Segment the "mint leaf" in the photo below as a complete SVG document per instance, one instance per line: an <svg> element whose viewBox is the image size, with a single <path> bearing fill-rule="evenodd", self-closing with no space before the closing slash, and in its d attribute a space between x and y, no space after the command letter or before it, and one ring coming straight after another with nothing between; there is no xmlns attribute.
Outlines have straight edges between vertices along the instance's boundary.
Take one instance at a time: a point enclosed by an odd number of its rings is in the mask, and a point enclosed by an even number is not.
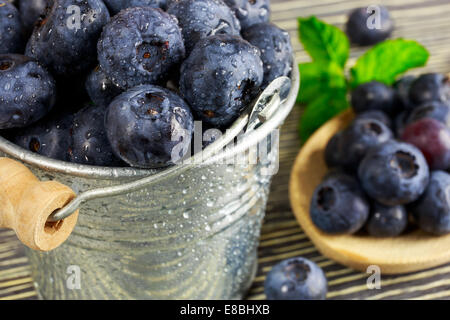
<svg viewBox="0 0 450 320"><path fill-rule="evenodd" d="M349 42L347 36L339 28L325 23L319 20L316 17L312 16L308 18L298 18L300 40L306 50L314 61L327 61L325 62L333 61L342 67L344 67L349 55Z"/></svg>
<svg viewBox="0 0 450 320"><path fill-rule="evenodd" d="M319 96L307 106L301 118L300 122L299 131L301 140L304 142L309 138L312 133L327 121L347 108L348 108L348 102L346 98L346 90L333 90Z"/></svg>
<svg viewBox="0 0 450 320"><path fill-rule="evenodd" d="M319 96L329 91L337 89L342 90L346 90L347 84L343 69L335 62L332 61L328 63L316 62L305 63L299 64L299 68L301 76L301 80L299 94L297 100L300 103L308 103L314 100Z"/></svg>
<svg viewBox="0 0 450 320"><path fill-rule="evenodd" d="M423 66L425 65L429 56L429 52L421 45L417 42L412 40L397 39L395 40L385 40L369 50L358 59L355 65L351 70L352 79L350 84L353 88L363 83L375 80L390 85L394 83L397 76L412 68Z"/></svg>

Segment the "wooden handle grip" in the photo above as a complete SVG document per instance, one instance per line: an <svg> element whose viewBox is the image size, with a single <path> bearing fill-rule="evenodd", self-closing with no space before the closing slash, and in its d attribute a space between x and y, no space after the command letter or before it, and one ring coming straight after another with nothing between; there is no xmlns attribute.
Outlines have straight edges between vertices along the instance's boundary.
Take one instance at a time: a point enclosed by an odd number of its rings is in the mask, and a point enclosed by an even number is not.
<svg viewBox="0 0 450 320"><path fill-rule="evenodd" d="M43 251L48 251L54 249L60 245L68 238L76 224L78 216L78 210L66 219L54 222L47 221L49 216L55 211L61 208L72 200L76 195L72 189L56 181L48 181L42 182L37 179L29 169L22 164L14 160L7 158L0 158L0 227L13 229L22 243L33 249Z"/></svg>

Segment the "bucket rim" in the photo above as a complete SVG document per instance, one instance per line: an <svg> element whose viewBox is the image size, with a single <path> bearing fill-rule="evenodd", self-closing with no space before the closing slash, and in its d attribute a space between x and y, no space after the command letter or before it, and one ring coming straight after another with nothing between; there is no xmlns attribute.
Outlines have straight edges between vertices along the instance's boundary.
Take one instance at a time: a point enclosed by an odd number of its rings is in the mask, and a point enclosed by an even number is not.
<svg viewBox="0 0 450 320"><path fill-rule="evenodd" d="M80 164L54 159L34 153L19 146L0 136L0 151L13 159L20 160L23 164L28 165L31 169L36 168L51 172L62 173L69 175L93 179L99 178L106 179L129 178L138 178L153 175L167 168L146 169L127 167L109 167ZM294 59L293 67L291 73L291 87L287 99L279 106L285 110L283 119L271 119L267 121L277 121L277 124L272 124L271 127L277 126L281 125L292 109L295 103L300 84L300 78L299 69ZM253 143L257 143L271 132L265 130Z"/></svg>

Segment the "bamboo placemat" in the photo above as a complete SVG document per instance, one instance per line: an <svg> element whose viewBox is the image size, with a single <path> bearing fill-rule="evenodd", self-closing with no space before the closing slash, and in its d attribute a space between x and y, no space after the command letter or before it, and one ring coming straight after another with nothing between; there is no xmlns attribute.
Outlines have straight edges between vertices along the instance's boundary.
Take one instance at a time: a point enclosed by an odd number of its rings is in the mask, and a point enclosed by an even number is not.
<svg viewBox="0 0 450 320"><path fill-rule="evenodd" d="M288 181L291 167L300 147L297 131L301 108L297 106L291 113L282 129L280 145L280 169L273 181L259 248L259 267L257 276L248 296L249 299L264 299L263 284L266 274L274 264L284 259L297 256L304 256L318 263L324 270L328 279L329 288L328 299L450 299L450 264L424 271L409 274L393 276L381 275L381 289L369 290L366 284L368 274L357 272L342 266L322 256L316 249L299 227L290 208L288 196ZM427 67L416 71L422 73L426 71L450 72L450 0L393 0L375 2L387 6L395 19L396 27L393 38L401 37L417 40L428 48L431 54ZM327 22L342 28L346 20L346 15L352 8L374 4L374 1L356 0L339 1L327 0L310 0L276 1L272 0L272 16L275 23L290 32L298 61L308 61L308 57L300 45L297 35L297 17L315 15ZM36 299L27 259L23 256L23 249L12 231L0 229L0 299ZM352 65L356 58L367 48L352 48L351 56L348 64Z"/></svg>

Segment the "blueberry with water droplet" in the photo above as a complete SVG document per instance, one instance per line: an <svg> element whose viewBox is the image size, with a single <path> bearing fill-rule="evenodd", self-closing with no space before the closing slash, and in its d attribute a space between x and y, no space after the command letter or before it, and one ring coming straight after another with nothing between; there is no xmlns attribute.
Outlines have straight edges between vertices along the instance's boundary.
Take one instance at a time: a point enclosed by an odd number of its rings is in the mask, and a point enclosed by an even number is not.
<svg viewBox="0 0 450 320"><path fill-rule="evenodd" d="M263 66L258 48L238 37L229 35L215 35L199 41L188 58L181 64L180 91L198 117L209 125L217 127L225 127L232 123L239 115L242 110L252 101L259 92L263 77ZM232 60L236 62L237 67L233 66Z"/></svg>
<svg viewBox="0 0 450 320"><path fill-rule="evenodd" d="M239 20L241 24L242 29L244 30L251 26L255 24L261 23L268 22L270 18L270 0L224 0L227 5L233 10L236 16Z"/></svg>
<svg viewBox="0 0 450 320"><path fill-rule="evenodd" d="M85 85L87 91L89 96L96 105L106 108L113 99L124 91L114 84L106 75L103 71L99 65L89 74L86 80Z"/></svg>
<svg viewBox="0 0 450 320"><path fill-rule="evenodd" d="M40 16L45 15L45 10L46 12L47 7L51 6L51 0L19 0L19 7L20 17L23 23L25 30L28 35L32 32L35 25L39 21Z"/></svg>
<svg viewBox="0 0 450 320"><path fill-rule="evenodd" d="M23 33L23 27L18 10L16 8L10 1L2 0L0 2L0 54L15 53L22 53L24 44Z"/></svg>
<svg viewBox="0 0 450 320"><path fill-rule="evenodd" d="M279 28L273 24L269 23L259 23L251 26L242 33L243 37L253 45L259 48L261 52L261 57L264 69L264 78L262 86L263 89L275 79L282 76L289 76L293 66L293 51L289 35L286 31Z"/></svg>
<svg viewBox="0 0 450 320"><path fill-rule="evenodd" d="M49 115L32 125L28 127L17 130L13 136L12 141L13 142L25 149L53 159L65 161L70 161L72 149L72 132L73 116L72 114L61 111Z"/></svg>
<svg viewBox="0 0 450 320"><path fill-rule="evenodd" d="M95 105L90 105L82 109L75 114L73 122L73 143L71 157L71 161L77 163L101 166L123 166L123 162L114 155L110 144L107 138L104 123L105 113L106 109Z"/></svg>
<svg viewBox="0 0 450 320"><path fill-rule="evenodd" d="M297 257L295 258L287 259L275 265L267 275L264 284L264 291L268 300L325 300L328 289L327 280L323 271L317 264L303 257Z"/></svg>
<svg viewBox="0 0 450 320"><path fill-rule="evenodd" d="M104 2L109 9L111 14L111 15L115 15L120 11L127 8L136 7L149 7L165 9L166 7L166 0L104 0Z"/></svg>
<svg viewBox="0 0 450 320"><path fill-rule="evenodd" d="M35 122L43 117L52 109L55 102L56 95L55 82L51 75L37 62L23 55L11 54L0 55L0 129L23 127Z"/></svg>
<svg viewBox="0 0 450 320"><path fill-rule="evenodd" d="M114 99L106 110L105 125L108 139L116 156L135 167L148 168L160 167L177 163L188 153L194 125L192 114L187 104L175 93L167 89L152 85L141 85L133 88L123 93Z"/></svg>
<svg viewBox="0 0 450 320"><path fill-rule="evenodd" d="M175 18L159 9L148 7L127 8L114 16L104 29L98 43L98 57L100 65L106 76L118 86L124 89L128 89L141 84L156 84L168 79L171 71L183 60L185 53L183 39Z"/></svg>
<svg viewBox="0 0 450 320"><path fill-rule="evenodd" d="M52 5L39 20L26 46L26 55L35 58L40 62L53 74L58 77L68 77L86 72L95 65L96 57L96 48L97 42L103 27L110 18L108 10L102 0L88 0L84 1L70 0L54 0ZM90 16L90 22L76 19L76 13L79 8L80 11L81 17ZM72 11L68 11L69 8L78 8L77 10ZM92 13L95 12L95 19Z"/></svg>
<svg viewBox="0 0 450 320"><path fill-rule="evenodd" d="M179 25L182 31L187 55L190 53L195 45L200 39L217 34L221 34L240 35L240 24L230 8L221 0L180 0L171 4L167 12L177 17Z"/></svg>

